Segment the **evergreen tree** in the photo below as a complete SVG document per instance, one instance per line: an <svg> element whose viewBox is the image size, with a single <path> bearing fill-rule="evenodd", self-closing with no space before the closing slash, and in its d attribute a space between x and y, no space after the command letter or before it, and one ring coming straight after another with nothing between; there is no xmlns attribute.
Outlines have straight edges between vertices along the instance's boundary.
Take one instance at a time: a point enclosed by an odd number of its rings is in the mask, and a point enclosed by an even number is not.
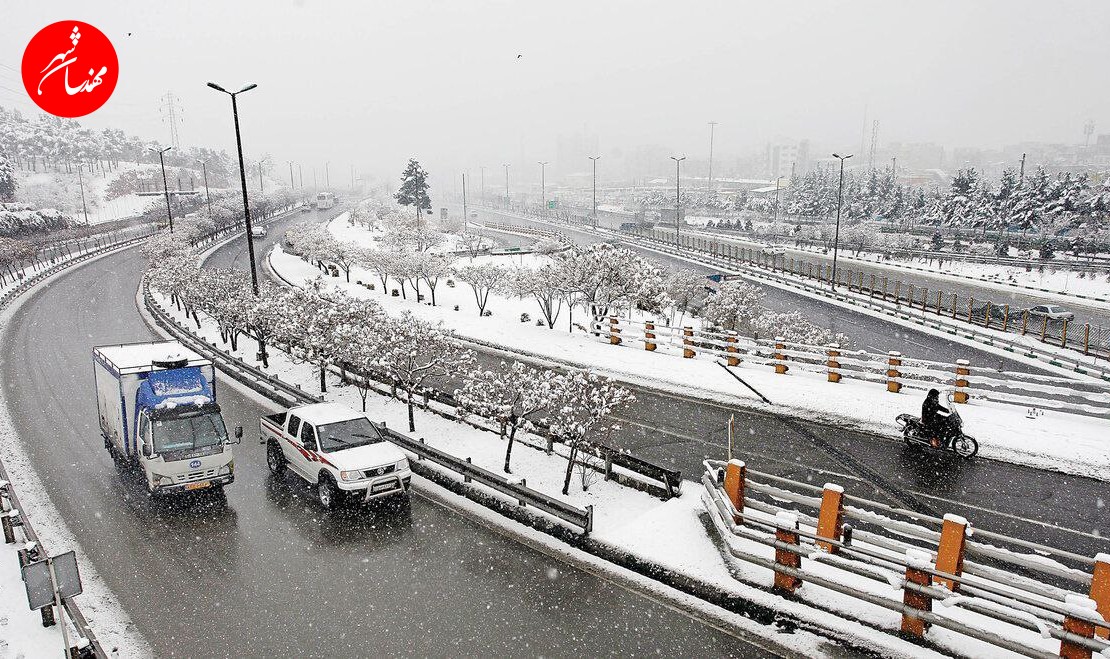
<svg viewBox="0 0 1110 659"><path fill-rule="evenodd" d="M410 159L406 168L402 175L402 183L400 188L394 196L395 200L402 206L413 206L418 220L422 210L431 209L431 201L427 192L430 187L427 181L427 174L416 159Z"/></svg>
<svg viewBox="0 0 1110 659"><path fill-rule="evenodd" d="M0 153L0 201L11 201L14 197L16 186L16 179L14 167L9 159Z"/></svg>

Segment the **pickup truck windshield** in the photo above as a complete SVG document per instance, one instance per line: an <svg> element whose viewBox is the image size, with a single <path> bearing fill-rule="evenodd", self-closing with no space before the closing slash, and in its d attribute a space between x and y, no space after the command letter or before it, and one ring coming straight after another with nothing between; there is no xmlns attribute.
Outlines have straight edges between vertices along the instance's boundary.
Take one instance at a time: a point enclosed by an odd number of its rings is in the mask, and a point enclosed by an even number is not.
<svg viewBox="0 0 1110 659"><path fill-rule="evenodd" d="M183 418L153 421L152 436L157 453L171 452L204 448L221 444L227 440L227 434L220 413L209 413Z"/></svg>
<svg viewBox="0 0 1110 659"><path fill-rule="evenodd" d="M328 452L376 443L383 440L370 421L364 418L345 421L317 426L319 442L321 450Z"/></svg>

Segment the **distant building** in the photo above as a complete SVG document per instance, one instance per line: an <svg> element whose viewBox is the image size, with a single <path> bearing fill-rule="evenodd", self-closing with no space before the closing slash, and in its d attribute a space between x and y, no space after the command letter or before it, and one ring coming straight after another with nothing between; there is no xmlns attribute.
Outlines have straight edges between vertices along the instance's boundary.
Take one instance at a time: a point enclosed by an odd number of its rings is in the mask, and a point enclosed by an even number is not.
<svg viewBox="0 0 1110 659"><path fill-rule="evenodd" d="M809 169L810 147L808 140L802 140L797 142L785 141L770 144L766 147L765 166L765 174L767 178L773 180L779 177L789 178L794 174L803 174Z"/></svg>

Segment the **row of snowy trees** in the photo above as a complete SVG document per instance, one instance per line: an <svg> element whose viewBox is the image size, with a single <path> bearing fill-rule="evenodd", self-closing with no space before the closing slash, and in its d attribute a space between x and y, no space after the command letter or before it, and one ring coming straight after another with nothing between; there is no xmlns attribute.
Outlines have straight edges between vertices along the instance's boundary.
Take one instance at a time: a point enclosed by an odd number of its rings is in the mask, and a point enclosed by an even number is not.
<svg viewBox="0 0 1110 659"><path fill-rule="evenodd" d="M1092 186L1088 175L1065 172L1051 176L1041 167L1022 180L1014 169L1004 170L999 181L991 182L973 168L957 170L947 189L927 189L900 184L890 169L845 172L842 217L851 220L909 220L914 222L983 230L1014 230L1052 233L1066 229L1094 230L1110 221L1110 177L1101 186ZM840 171L827 168L817 168L792 179L790 186L782 191L781 211L794 216L828 218L835 216Z"/></svg>
<svg viewBox="0 0 1110 659"><path fill-rule="evenodd" d="M722 284L716 292L707 299L702 314L712 329L735 332L752 336L757 339L783 337L786 342L811 345L825 345L836 342L843 346L849 345L849 338L812 322L799 312L773 312L761 303L765 294L760 287L739 281L730 281Z"/></svg>
<svg viewBox="0 0 1110 659"><path fill-rule="evenodd" d="M152 287L166 294L200 326L199 312L214 319L225 342L235 351L243 334L271 346L278 346L297 362L311 364L319 370L321 391L326 391L326 371L337 367L361 395L364 411L372 380L362 375L372 374L392 385L394 395L406 401L410 431L415 432L414 408L436 382L448 377L462 384L455 393L461 419L473 414L494 420L508 439L504 469L509 472L512 446L518 429L541 425L570 448L564 491L568 488L574 464L581 462L579 452L594 438L606 437L615 427L609 420L613 412L633 400L628 391L593 373L578 370L562 373L503 363L493 369L474 367L476 356L447 329L405 313L390 317L376 302L327 291L320 280L305 288L288 289L264 282L257 298L252 294L248 275L238 270L198 269L195 254L181 235L163 234L148 242L142 250L150 264L149 279Z"/></svg>

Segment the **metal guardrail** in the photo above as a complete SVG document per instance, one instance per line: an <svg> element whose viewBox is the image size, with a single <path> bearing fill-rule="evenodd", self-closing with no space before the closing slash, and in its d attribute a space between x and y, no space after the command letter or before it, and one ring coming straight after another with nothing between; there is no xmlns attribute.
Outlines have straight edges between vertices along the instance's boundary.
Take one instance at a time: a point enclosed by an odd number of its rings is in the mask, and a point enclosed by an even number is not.
<svg viewBox="0 0 1110 659"><path fill-rule="evenodd" d="M468 480L474 480L501 493L516 499L522 504L530 505L575 526L582 528L585 535L592 531L593 521L593 506L589 505L582 509L529 488L525 484L512 481L500 475L473 464L468 460L463 460L426 444L422 439L416 440L390 429L383 421L378 428L392 442L423 459L427 459L462 475Z"/></svg>
<svg viewBox="0 0 1110 659"><path fill-rule="evenodd" d="M467 479L473 479L499 492L581 528L586 535L592 530L593 509L591 505L583 510L503 477L389 429L383 423L381 427L391 440L406 449L447 469L460 473ZM151 296L148 283L143 281L143 303L157 324L195 351L209 355L221 370L263 395L284 405L321 402L322 398L312 395L236 358L225 351L200 339L180 326Z"/></svg>
<svg viewBox="0 0 1110 659"><path fill-rule="evenodd" d="M706 506L729 554L735 559L774 571L776 588L790 593L805 582L902 614L902 633L924 639L929 624L1029 657L1056 656L1028 646L999 624L1061 641L1061 656L1083 656L1110 650L1110 644L1103 640L1110 625L1105 621L1106 585L1110 585L1109 558L1104 553L1095 559L977 529L956 515L940 520L842 494L844 489L827 483L823 489L750 470L740 461L706 461L703 482ZM1100 607L1101 615L1081 604L1088 595L1047 583L1046 576L1090 587L1090 602ZM934 613L932 601L942 602L941 611L962 608L993 621L986 623ZM1014 568L998 568L964 559L965 552ZM845 518L855 519L875 530L852 529ZM1021 555L998 544L1017 545L1034 553ZM1050 559L1062 559L1080 565L1082 569L1066 567ZM863 586L860 578L884 585L880 590ZM760 545L774 552L773 560L756 552ZM774 481L775 486L750 480L750 475ZM817 517L798 512L800 508L818 509ZM824 569L803 569L803 558ZM884 594L891 585L898 590Z"/></svg>

